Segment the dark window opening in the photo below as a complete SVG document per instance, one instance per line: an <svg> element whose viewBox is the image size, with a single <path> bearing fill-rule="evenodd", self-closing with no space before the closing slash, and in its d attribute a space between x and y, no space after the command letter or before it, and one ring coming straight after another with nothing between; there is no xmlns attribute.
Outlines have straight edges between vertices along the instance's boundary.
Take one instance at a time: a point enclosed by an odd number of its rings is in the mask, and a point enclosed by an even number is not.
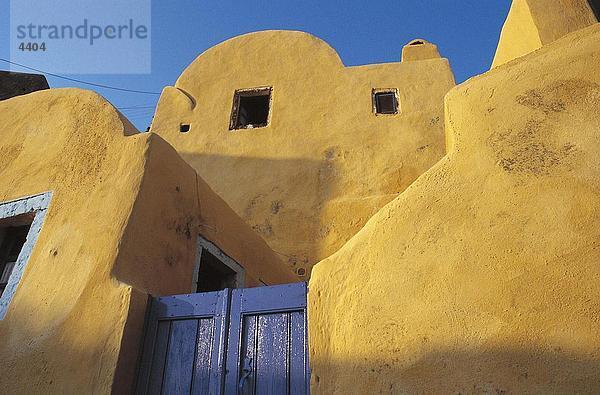
<svg viewBox="0 0 600 395"><path fill-rule="evenodd" d="M398 102L395 91L386 91L384 92L374 92L374 105L376 114L398 114Z"/></svg>
<svg viewBox="0 0 600 395"><path fill-rule="evenodd" d="M232 119L230 129L240 129L264 127L268 125L271 100L271 88L266 88L243 91L236 91L234 99L234 106L232 114Z"/></svg>
<svg viewBox="0 0 600 395"><path fill-rule="evenodd" d="M222 290L226 288L236 288L237 285L236 276L238 274L206 249L204 247L201 251L201 255L198 276L197 288L196 292L210 292Z"/></svg>
<svg viewBox="0 0 600 395"><path fill-rule="evenodd" d="M8 226L0 229L0 297L8 284L9 279L16 264L19 255L25 243L30 227L30 225L23 225L19 226Z"/></svg>
<svg viewBox="0 0 600 395"><path fill-rule="evenodd" d="M190 124L180 124L180 133L185 133L189 132L191 127Z"/></svg>
<svg viewBox="0 0 600 395"><path fill-rule="evenodd" d="M422 41L416 41L412 42L408 45L414 46L418 45L422 45L425 43Z"/></svg>
<svg viewBox="0 0 600 395"><path fill-rule="evenodd" d="M590 7L591 7L595 15L597 20L600 21L600 0L589 0Z"/></svg>

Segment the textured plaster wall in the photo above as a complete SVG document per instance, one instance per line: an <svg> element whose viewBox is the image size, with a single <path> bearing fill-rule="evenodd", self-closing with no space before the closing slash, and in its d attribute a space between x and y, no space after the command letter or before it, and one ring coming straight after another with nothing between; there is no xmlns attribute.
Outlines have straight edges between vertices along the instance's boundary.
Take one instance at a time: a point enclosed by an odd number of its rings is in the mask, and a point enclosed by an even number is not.
<svg viewBox="0 0 600 395"><path fill-rule="evenodd" d="M569 33L573 32L598 22L587 0L513 0L508 17L503 27L499 43L493 63L492 68L499 66L538 49L545 45L550 43Z"/></svg>
<svg viewBox="0 0 600 395"><path fill-rule="evenodd" d="M2 363L0 387L4 393L65 393L86 389L92 392L110 393L113 375L132 292L131 288L110 277L110 270L118 252L118 244L141 181L147 136L124 136L135 132L132 126L122 120L112 106L93 93L73 90L51 90L31 94L0 102L0 202L48 191L54 192L41 232L6 316L0 323L0 359Z"/></svg>
<svg viewBox="0 0 600 395"><path fill-rule="evenodd" d="M446 97L446 132L454 136L449 154L376 215L338 253L314 266L309 291L309 327L313 394L384 393L598 393L600 389L600 241L600 145L598 136L600 121L600 24L567 36L537 52L475 78L453 89Z"/></svg>
<svg viewBox="0 0 600 395"><path fill-rule="evenodd" d="M148 294L189 293L192 283L197 233L214 242L245 267L253 286L261 279L268 283L290 282L296 278L258 236L218 198L165 141L153 134L140 134L106 101L92 92L70 89L38 92L0 102L0 202L49 191L54 192L42 229L6 316L0 323L0 393L128 393L132 387Z"/></svg>
<svg viewBox="0 0 600 395"><path fill-rule="evenodd" d="M438 57L421 61L352 67L344 67L336 52L324 42L306 33L283 31L266 31L237 37L210 49L198 57L185 71L174 86L164 89L151 130L165 138L215 191L298 272L308 274L312 264L336 251L365 224L368 219L444 155L442 98L455 83L447 60ZM264 128L230 131L229 126L235 89L273 86L271 124ZM394 116L374 116L371 92L375 88L397 88L401 104L401 114ZM191 131L180 134L180 123L191 124Z"/></svg>

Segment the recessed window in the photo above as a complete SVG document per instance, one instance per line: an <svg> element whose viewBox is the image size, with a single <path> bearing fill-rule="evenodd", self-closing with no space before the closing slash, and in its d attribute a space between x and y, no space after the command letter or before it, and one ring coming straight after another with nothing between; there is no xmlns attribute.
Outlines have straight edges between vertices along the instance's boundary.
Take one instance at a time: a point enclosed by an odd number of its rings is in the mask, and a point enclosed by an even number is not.
<svg viewBox="0 0 600 395"><path fill-rule="evenodd" d="M0 227L0 296L3 294L8 284L9 279L17 262L19 256L23 248L30 228L31 220L26 218L21 221L27 223L26 225L16 226L10 226Z"/></svg>
<svg viewBox="0 0 600 395"><path fill-rule="evenodd" d="M52 193L43 194L4 203L0 203L0 319L3 319L6 313L19 284L43 223Z"/></svg>
<svg viewBox="0 0 600 395"><path fill-rule="evenodd" d="M268 125L270 113L272 87L260 88L244 90L237 90L235 93L232 113L230 125L230 130L241 129L246 129L264 127Z"/></svg>
<svg viewBox="0 0 600 395"><path fill-rule="evenodd" d="M410 46L414 46L423 45L424 43L423 41L417 40L415 41L414 41L409 44Z"/></svg>
<svg viewBox="0 0 600 395"><path fill-rule="evenodd" d="M390 115L398 113L398 104L397 91L394 89L390 89L386 90L373 90L373 108L375 113L378 114Z"/></svg>
<svg viewBox="0 0 600 395"><path fill-rule="evenodd" d="M217 246L201 237L199 237L198 244L198 253L195 277L195 282L192 292L210 292L222 290L228 288L239 288L244 286L244 269L236 262L220 250Z"/></svg>

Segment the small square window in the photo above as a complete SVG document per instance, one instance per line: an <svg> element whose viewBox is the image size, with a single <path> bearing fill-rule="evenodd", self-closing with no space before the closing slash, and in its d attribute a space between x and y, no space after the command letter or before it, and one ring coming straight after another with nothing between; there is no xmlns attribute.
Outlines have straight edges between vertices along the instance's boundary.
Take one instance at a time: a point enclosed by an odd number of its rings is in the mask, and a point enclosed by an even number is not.
<svg viewBox="0 0 600 395"><path fill-rule="evenodd" d="M230 130L241 129L246 129L264 127L268 125L269 121L271 101L271 97L272 87L260 88L245 90L237 90L235 93L232 113L230 125Z"/></svg>
<svg viewBox="0 0 600 395"><path fill-rule="evenodd" d="M398 114L398 103L397 94L396 90L373 90L373 106L375 114Z"/></svg>

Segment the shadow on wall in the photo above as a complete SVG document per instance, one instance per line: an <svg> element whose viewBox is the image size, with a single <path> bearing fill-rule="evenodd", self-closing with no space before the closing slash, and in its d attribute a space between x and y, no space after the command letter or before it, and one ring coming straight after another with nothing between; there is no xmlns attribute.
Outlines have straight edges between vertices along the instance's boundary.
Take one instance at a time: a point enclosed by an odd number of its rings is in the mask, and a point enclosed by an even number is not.
<svg viewBox="0 0 600 395"><path fill-rule="evenodd" d="M508 346L504 348L492 348L481 351L431 351L413 362L396 358L392 358L386 361L365 359L327 364L321 364L311 361L312 369L311 386L314 393L338 394L347 393L350 387L354 393L474 393L497 394L520 393L555 393L559 394L574 393L600 393L600 360L590 359L584 354L571 353L557 347L552 350L533 349L518 349ZM324 372L329 379L336 378L332 381L326 382L319 377L319 372ZM356 377L369 378L358 383ZM398 365L406 365L405 369Z"/></svg>
<svg viewBox="0 0 600 395"><path fill-rule="evenodd" d="M458 351L435 346L421 358L410 361L393 356L386 360L354 357L344 361L329 363L311 362L313 372L311 378L313 393L338 394L357 393L489 393L494 394L517 393L598 393L600 389L600 361L556 347L552 349L502 347L473 351ZM3 327L0 350L4 358L0 384L7 393L22 392L103 392L112 385L103 381L111 364L102 362L107 356L107 344L94 336L95 328L102 327L105 323L62 322L55 328L41 327L33 315L16 312L12 315L10 333ZM134 366L130 365L116 374L114 393L129 393L134 381ZM136 364L137 354L133 353L127 359L119 362ZM64 325L71 327L71 331L59 334L56 330ZM85 332L75 330L78 324L85 328ZM320 379L321 374L327 377L327 381ZM428 341L424 338L424 348ZM362 377L358 383L356 377Z"/></svg>
<svg viewBox="0 0 600 395"><path fill-rule="evenodd" d="M323 207L322 203L330 199L336 187L336 169L334 161L325 158L321 161L306 159L279 159L248 157L239 157L190 153L181 153L182 157L195 168L204 170L199 174L211 187L253 230L257 232L278 255L301 277L308 277L310 269L321 254L319 242L326 237L331 230L329 226L323 226L322 221ZM250 179L239 182L241 173L254 176ZM251 195L247 194L249 190L260 191ZM281 180L279 184L272 186L275 179Z"/></svg>
<svg viewBox="0 0 600 395"><path fill-rule="evenodd" d="M123 338L120 342L113 332L118 329L112 320L98 320L82 319L80 311L85 310L89 301L81 300L65 315L57 301L43 302L46 307L42 316L30 312L39 310L40 301L29 300L20 304L21 311L14 311L4 320L0 322L0 355L2 359L2 370L0 374L0 387L3 393L103 393L130 394L135 384L135 371L137 367L138 349L143 331L143 322L138 321L125 325ZM134 292L132 303L128 310L130 314L136 309L143 319L147 296ZM115 316L122 310L123 306L115 306ZM119 354L119 344L123 347ZM50 315L48 311L56 311ZM114 382L110 380L114 374ZM52 303L57 303L53 309Z"/></svg>

